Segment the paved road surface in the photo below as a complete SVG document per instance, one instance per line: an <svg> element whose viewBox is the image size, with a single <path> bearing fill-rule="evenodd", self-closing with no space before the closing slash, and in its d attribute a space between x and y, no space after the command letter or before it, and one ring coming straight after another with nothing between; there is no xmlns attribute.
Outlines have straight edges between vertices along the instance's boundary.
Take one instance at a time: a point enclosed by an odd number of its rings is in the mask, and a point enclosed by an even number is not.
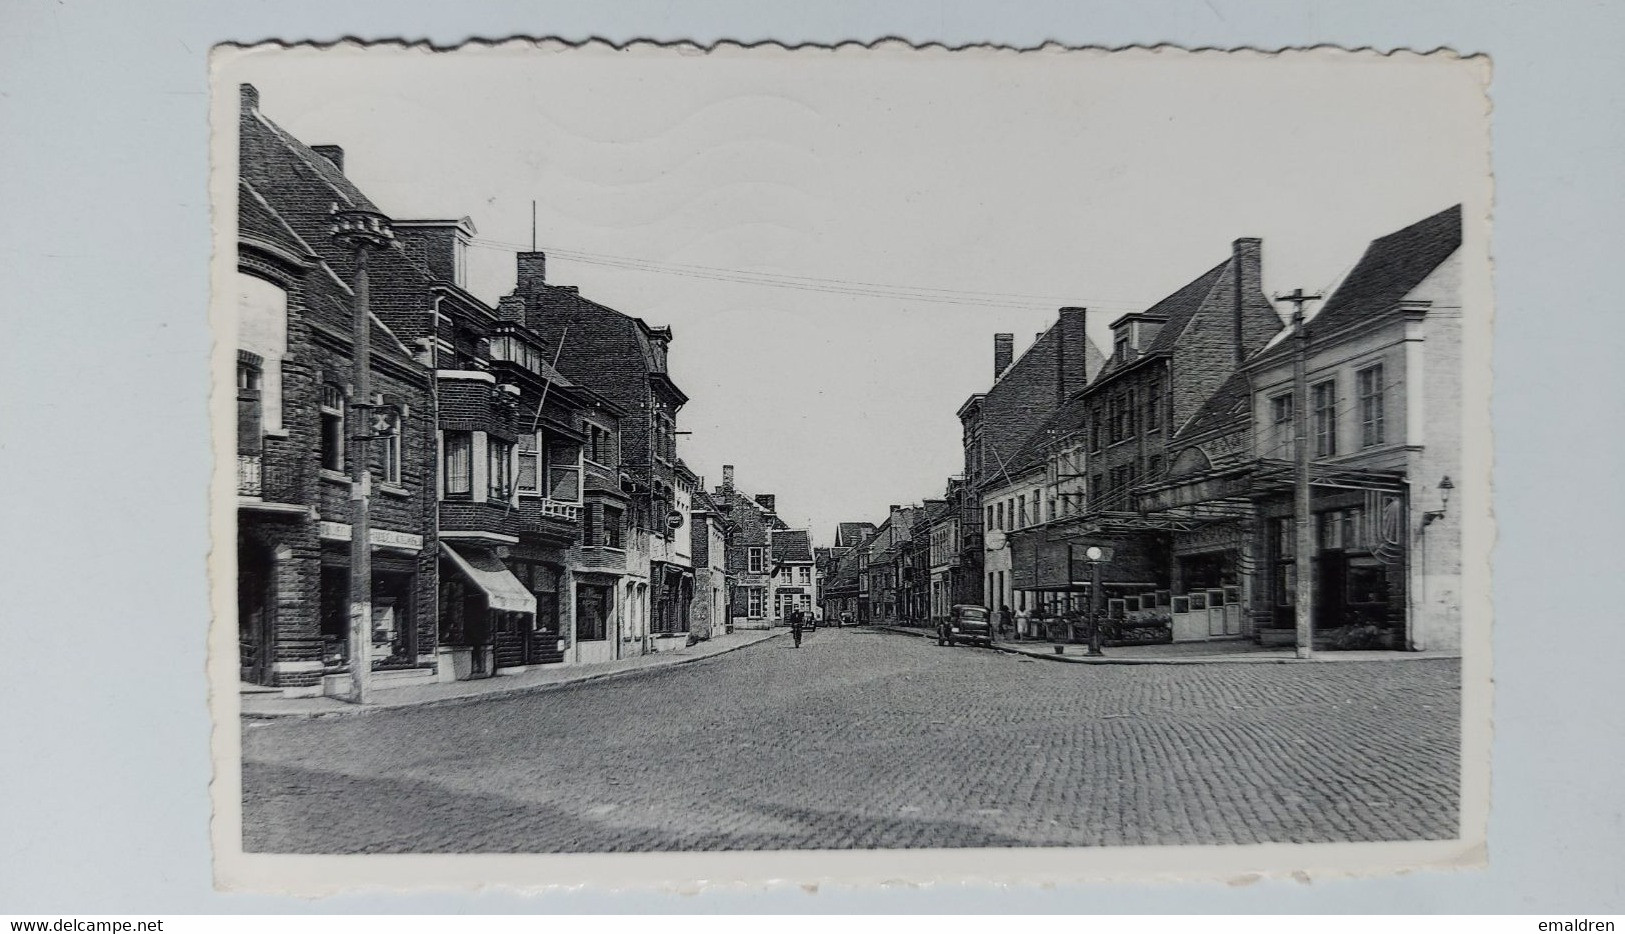
<svg viewBox="0 0 1625 934"><path fill-rule="evenodd" d="M1293 842L1436 839L1456 836L1459 666L1450 660L1308 665L1104 666L1065 665L875 631L819 629L796 651L787 636L703 662L624 679L475 704L311 721L244 722L245 848L262 852L534 852Z"/></svg>

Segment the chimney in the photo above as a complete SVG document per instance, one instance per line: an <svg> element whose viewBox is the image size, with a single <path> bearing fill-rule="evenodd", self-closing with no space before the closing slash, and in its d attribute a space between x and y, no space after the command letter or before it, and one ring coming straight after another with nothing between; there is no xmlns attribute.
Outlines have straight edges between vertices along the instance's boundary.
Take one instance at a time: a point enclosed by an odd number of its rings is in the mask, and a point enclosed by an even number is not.
<svg viewBox="0 0 1625 934"><path fill-rule="evenodd" d="M721 488L726 495L731 495L734 490L734 465L724 465L722 469L722 484Z"/></svg>
<svg viewBox="0 0 1625 934"><path fill-rule="evenodd" d="M240 96L240 108L247 112L258 112L260 100L259 93L254 85L242 82L239 86Z"/></svg>
<svg viewBox="0 0 1625 934"><path fill-rule="evenodd" d="M516 288L521 291L531 291L545 285L545 254L541 252L519 252L516 257L517 267L517 283Z"/></svg>
<svg viewBox="0 0 1625 934"><path fill-rule="evenodd" d="M512 321L522 325L526 324L526 308L524 300L515 294L502 297L499 301L497 312L499 318L506 321Z"/></svg>
<svg viewBox="0 0 1625 934"><path fill-rule="evenodd" d="M756 494L755 499L756 503L767 513L772 514L776 512L776 496L773 494Z"/></svg>
<svg viewBox="0 0 1625 934"><path fill-rule="evenodd" d="M1233 243L1232 271L1233 275L1233 351L1234 363L1238 367L1243 363L1249 351L1245 327L1245 311L1247 298L1254 294L1261 294L1261 238L1238 238Z"/></svg>
<svg viewBox="0 0 1625 934"><path fill-rule="evenodd" d="M1076 391L1088 383L1087 360L1085 352L1087 309L1082 307L1069 306L1060 308L1057 325L1059 329L1056 355L1058 375L1058 394L1063 402Z"/></svg>
<svg viewBox="0 0 1625 934"><path fill-rule="evenodd" d="M344 151L340 146L329 144L313 145L311 149L334 165L341 174L344 170Z"/></svg>
<svg viewBox="0 0 1625 934"><path fill-rule="evenodd" d="M994 364L995 378L999 377L1013 363L1013 343L1014 335L1010 333L996 333L994 337Z"/></svg>

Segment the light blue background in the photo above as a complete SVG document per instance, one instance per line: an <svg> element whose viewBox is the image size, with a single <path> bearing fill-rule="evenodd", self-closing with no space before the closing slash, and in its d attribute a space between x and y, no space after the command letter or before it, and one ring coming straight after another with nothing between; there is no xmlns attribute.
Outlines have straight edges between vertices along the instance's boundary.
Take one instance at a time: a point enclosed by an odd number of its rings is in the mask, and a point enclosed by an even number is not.
<svg viewBox="0 0 1625 934"><path fill-rule="evenodd" d="M1624 6L1600 3L1488 2L891 3L619 3L245 3L0 0L0 556L0 729L0 912L89 913L600 911L1621 912L1624 703L1618 677L1624 628L1612 548L1619 540L1622 314L1615 274L1625 254L1620 231ZM347 897L322 901L221 895L211 891L208 828L209 723L204 703L207 416L206 49L219 40L427 37L439 44L519 34L584 37L815 42L899 36L916 41L1278 47L1322 44L1488 52L1494 57L1497 330L1496 739L1490 869L1359 881L1223 885L733 893L698 896L626 895Z"/></svg>

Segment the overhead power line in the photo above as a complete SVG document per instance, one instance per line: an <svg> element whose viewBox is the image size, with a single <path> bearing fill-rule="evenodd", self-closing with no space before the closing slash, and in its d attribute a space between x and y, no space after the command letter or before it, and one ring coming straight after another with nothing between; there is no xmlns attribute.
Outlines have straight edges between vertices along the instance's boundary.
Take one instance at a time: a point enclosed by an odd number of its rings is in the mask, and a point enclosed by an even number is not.
<svg viewBox="0 0 1625 934"><path fill-rule="evenodd" d="M895 300L1023 310L1051 310L1069 304L1100 308L1104 310L1137 310L1149 307L1150 303L1121 299L1095 299L1065 298L1028 294L896 285L832 278L755 272L700 265L663 263L647 260L559 248L541 247L549 255L575 262L658 274L750 285ZM474 245L489 249L513 251L526 249L526 245L475 237Z"/></svg>

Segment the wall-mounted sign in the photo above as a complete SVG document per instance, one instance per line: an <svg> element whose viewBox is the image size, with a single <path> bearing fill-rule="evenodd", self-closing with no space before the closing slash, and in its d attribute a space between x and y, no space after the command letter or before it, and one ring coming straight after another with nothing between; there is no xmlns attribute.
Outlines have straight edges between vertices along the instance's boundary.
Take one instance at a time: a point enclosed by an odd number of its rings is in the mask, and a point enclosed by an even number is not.
<svg viewBox="0 0 1625 934"><path fill-rule="evenodd" d="M421 535L379 528L370 529L370 541L373 546L418 551L422 549L423 540ZM319 525L319 537L327 541L351 541L352 530L350 524L327 521L321 521Z"/></svg>
<svg viewBox="0 0 1625 934"><path fill-rule="evenodd" d="M685 524L686 518L682 512L677 510L673 510L667 514L666 523L670 529L675 530L680 528Z"/></svg>

